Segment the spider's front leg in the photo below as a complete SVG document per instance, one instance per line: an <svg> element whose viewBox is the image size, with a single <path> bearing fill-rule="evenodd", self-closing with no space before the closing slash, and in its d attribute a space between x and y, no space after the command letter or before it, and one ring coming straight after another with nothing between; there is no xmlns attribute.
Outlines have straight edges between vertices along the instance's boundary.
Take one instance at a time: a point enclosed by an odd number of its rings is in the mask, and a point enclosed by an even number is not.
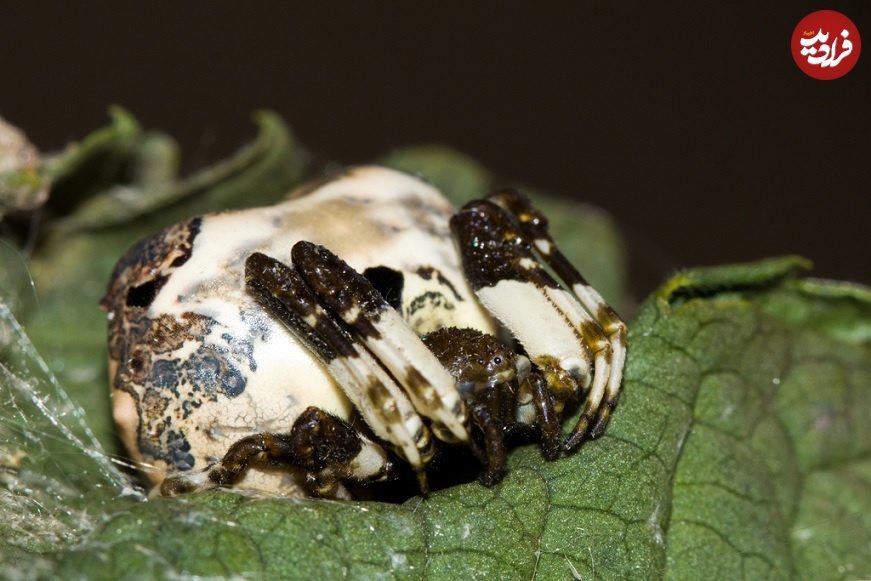
<svg viewBox="0 0 871 581"><path fill-rule="evenodd" d="M461 378L449 372L368 280L327 249L302 240L292 248L293 267L260 254L253 254L246 263L246 277L249 290L272 316L283 322L317 354L378 436L395 445L417 473L422 492L427 490L425 465L433 456L429 432L417 414L426 416L439 439L448 442L471 442L475 450L476 442L470 439L468 428L470 421L483 433L485 450L478 455L487 467L483 478L486 483L494 483L505 467L504 435L497 418L507 415L495 409L491 411L476 398L468 397L470 368ZM493 355L492 359L513 367L515 361L507 355ZM497 370L488 369L491 383L502 376ZM466 340L465 344L478 355L480 345Z"/></svg>
<svg viewBox="0 0 871 581"><path fill-rule="evenodd" d="M502 386L513 381L518 370L515 355L492 337L476 330L451 328L429 334L422 342L401 317L383 298L367 279L326 249L307 242L300 242L293 247L292 255L295 267L324 306L347 326L352 332L403 385L416 409L431 420L430 424L439 439L448 442L468 442L486 468L481 480L489 486L497 481L505 467L504 418L513 418L514 393L505 394ZM482 451L466 430L470 423L480 431L484 441ZM423 473L419 471L422 490L426 491ZM447 350L453 354L446 358L438 356ZM390 441L390 433L380 436Z"/></svg>
<svg viewBox="0 0 871 581"><path fill-rule="evenodd" d="M249 291L271 316L280 321L300 339L322 362L377 436L395 446L416 472L422 490L427 491L425 466L435 452L430 432L403 391L367 349L351 336L335 316L335 309L322 304L336 301L325 300L323 289L329 287L345 289L342 300L363 310L372 310L354 288L369 283L364 279L356 282L335 278L343 276L334 269L321 269L318 262L304 252L318 254L318 248L308 242L301 242L294 246L297 257L293 267L260 253L252 254L246 261L246 284ZM304 277L313 280L320 293L310 287Z"/></svg>
<svg viewBox="0 0 871 581"><path fill-rule="evenodd" d="M568 264L547 233L545 220L517 193L515 198L495 194L492 199L468 203L450 222L460 248L467 278L482 304L515 335L545 379L557 413L568 403L575 401L583 388L590 387L580 419L563 446L568 450L575 449L588 434L593 437L600 435L615 404L621 379L625 345L625 327L610 309L605 310L591 299L590 289L576 270ZM533 244L553 268L575 291L588 308L596 307L597 318L592 317L571 293L562 288L541 265L533 250ZM519 421L530 421L533 402L539 402L538 418L540 423L544 413L539 389L518 410ZM604 332L599 321L607 328Z"/></svg>
<svg viewBox="0 0 871 581"><path fill-rule="evenodd" d="M418 412L432 420L431 426L441 440L449 442L468 442L467 412L449 373L442 367L398 313L386 301L368 280L325 247L302 241L294 245L291 254L295 266L306 283L328 309L346 324L371 352L403 386Z"/></svg>
<svg viewBox="0 0 871 581"><path fill-rule="evenodd" d="M503 190L489 194L488 199L513 215L518 221L525 236L553 270L572 290L608 338L612 353L611 368L602 403L596 415L595 423L587 430L589 424L579 424L567 440L566 446L570 449L576 446L587 433L592 439L601 436L616 404L620 388L626 355L628 329L622 319L563 254L550 234L546 217L534 207L526 197L513 190ZM587 417L582 415L581 422Z"/></svg>

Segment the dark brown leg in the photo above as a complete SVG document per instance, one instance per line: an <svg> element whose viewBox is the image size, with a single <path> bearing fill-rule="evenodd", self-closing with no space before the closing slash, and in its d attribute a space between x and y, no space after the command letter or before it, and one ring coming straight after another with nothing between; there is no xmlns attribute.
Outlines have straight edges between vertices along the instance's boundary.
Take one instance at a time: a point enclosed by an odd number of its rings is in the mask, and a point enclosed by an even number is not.
<svg viewBox="0 0 871 581"><path fill-rule="evenodd" d="M482 460L485 465L485 469L481 476L481 483L489 487L499 481L505 469L506 459L506 450L502 426L498 419L492 417L485 404L468 402L473 424L483 432L484 440L484 456Z"/></svg>
<svg viewBox="0 0 871 581"><path fill-rule="evenodd" d="M537 408L538 422L541 433L542 443L542 452L547 460L555 460L559 455L561 446L560 437L560 425L559 418L554 408L553 396L550 392L543 378L538 374L532 374L528 381L532 381L534 400Z"/></svg>
<svg viewBox="0 0 871 581"><path fill-rule="evenodd" d="M365 470L358 462L366 444L356 430L347 422L316 407L308 407L294 423L289 434L261 433L242 438L233 444L218 464L207 471L208 486L199 486L184 476L168 477L161 486L161 494L167 496L190 492L199 488L222 487L231 486L238 481L249 466L255 462L278 468L285 467L297 468L305 473L310 492L315 496L334 497L342 481L365 481L385 479L392 474L393 466L381 450L382 461L372 464L372 446L369 442L370 459Z"/></svg>

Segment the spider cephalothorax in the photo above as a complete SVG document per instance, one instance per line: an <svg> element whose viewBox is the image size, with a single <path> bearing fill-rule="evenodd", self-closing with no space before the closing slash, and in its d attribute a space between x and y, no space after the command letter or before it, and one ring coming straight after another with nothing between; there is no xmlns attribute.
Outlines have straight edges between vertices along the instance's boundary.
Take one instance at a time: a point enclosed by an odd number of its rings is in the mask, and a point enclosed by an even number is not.
<svg viewBox="0 0 871 581"><path fill-rule="evenodd" d="M483 463L482 482L492 485L505 469L505 436L520 428L538 428L546 458L577 447L584 438L601 435L617 400L625 354L626 326L568 262L548 234L546 220L518 193L502 190L455 212L436 189L406 174L381 167L351 169L276 206L209 215L178 224L135 245L117 265L103 305L109 313L110 366L117 424L131 454L164 495L220 486L282 494L348 497L347 483L389 479L397 461L408 462L426 491L426 466L443 445L468 445ZM559 416L566 406L584 402L580 418L565 442L560 442ZM551 277L542 262L561 278L566 288Z"/></svg>

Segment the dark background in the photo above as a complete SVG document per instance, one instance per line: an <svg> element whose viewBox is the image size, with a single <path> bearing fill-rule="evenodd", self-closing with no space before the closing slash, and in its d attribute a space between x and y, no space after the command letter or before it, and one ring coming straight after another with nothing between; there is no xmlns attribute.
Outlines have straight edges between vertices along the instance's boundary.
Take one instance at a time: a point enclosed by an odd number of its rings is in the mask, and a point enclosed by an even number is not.
<svg viewBox="0 0 871 581"><path fill-rule="evenodd" d="M56 149L107 123L106 108L115 102L131 110L147 128L163 129L180 139L188 171L200 168L230 152L255 135L249 113L260 108L274 108L290 122L300 140L317 153L350 163L366 162L399 145L442 142L465 151L506 177L599 205L614 214L629 239L636 290L643 293L680 266L748 260L775 254L800 253L816 261L815 275L870 282L868 221L871 214L871 20L868 0L856 2L623 3L444 3L434 10L421 3L296 2L268 3L8 3L0 12L0 115L24 129L42 150ZM855 69L837 81L818 81L805 76L792 61L789 44L794 27L806 14L822 8L840 10L852 19L868 43Z"/></svg>

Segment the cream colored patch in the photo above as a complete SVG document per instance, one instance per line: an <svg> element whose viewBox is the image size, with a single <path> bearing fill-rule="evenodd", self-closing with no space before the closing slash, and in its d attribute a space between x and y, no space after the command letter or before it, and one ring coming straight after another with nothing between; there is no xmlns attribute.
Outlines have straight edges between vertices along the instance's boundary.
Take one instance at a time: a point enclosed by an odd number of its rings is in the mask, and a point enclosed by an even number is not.
<svg viewBox="0 0 871 581"><path fill-rule="evenodd" d="M139 464L143 464L144 460L138 450L139 414L135 399L129 393L113 389L111 395L113 402L113 417L118 430L118 434L126 449L130 451L132 459ZM160 483L166 476L165 471L157 470L148 470L145 474L153 483Z"/></svg>
<svg viewBox="0 0 871 581"><path fill-rule="evenodd" d="M530 283L513 280L502 280L494 286L479 288L478 295L483 305L511 331L523 345L533 361L541 357L548 356L560 361L581 359L590 360L580 339L577 330L572 327L564 314L560 312L541 289Z"/></svg>
<svg viewBox="0 0 871 581"><path fill-rule="evenodd" d="M382 167L357 168L303 196L269 207L203 216L189 259L173 271L147 310L147 317L173 316L180 320L188 312L215 320L200 340L190 341L161 357L183 360L200 348L226 359L227 366L239 370L246 380L245 390L235 397L218 396L215 401L204 400L162 428L186 434L197 471L222 457L233 441L260 431L287 432L303 409L314 405L349 420L354 406L360 409L375 432L399 447L412 464L421 465L419 445L428 438L417 413L422 413L449 427L448 439L468 440L463 412L454 415L454 408L463 406L447 372L430 364L434 359L415 334L399 321L391 322L389 331L394 341L389 365L399 377L410 364L420 368L431 393L415 400L416 409L395 383L386 389L397 404L399 425L377 425L386 416L365 398L365 376L342 389L315 356L281 324L271 319L244 289L244 260L256 250L288 264L292 246L301 239L326 246L360 272L379 265L402 272L409 286L402 298L407 302L427 292L440 292L453 301L455 309L441 309L436 304L422 310L420 327L448 324L492 332L494 327L466 284L448 222L454 210L436 189L411 176ZM116 391L116 417L128 449L137 457L137 411L133 397ZM265 491L296 490L299 483L287 475L250 470L238 487ZM416 274L422 268L438 269L450 282L463 300L459 300L435 278L426 282ZM193 386L179 386L178 393L193 394ZM426 403L434 393L441 404ZM159 470L152 478L155 482L164 475ZM373 462L367 461L364 472L372 470ZM413 440L417 433L423 433L420 443Z"/></svg>
<svg viewBox="0 0 871 581"><path fill-rule="evenodd" d="M350 467L355 476L362 479L374 478L384 473L385 467L387 463L387 458L386 454L382 448L376 444L365 439L360 453L352 460Z"/></svg>

